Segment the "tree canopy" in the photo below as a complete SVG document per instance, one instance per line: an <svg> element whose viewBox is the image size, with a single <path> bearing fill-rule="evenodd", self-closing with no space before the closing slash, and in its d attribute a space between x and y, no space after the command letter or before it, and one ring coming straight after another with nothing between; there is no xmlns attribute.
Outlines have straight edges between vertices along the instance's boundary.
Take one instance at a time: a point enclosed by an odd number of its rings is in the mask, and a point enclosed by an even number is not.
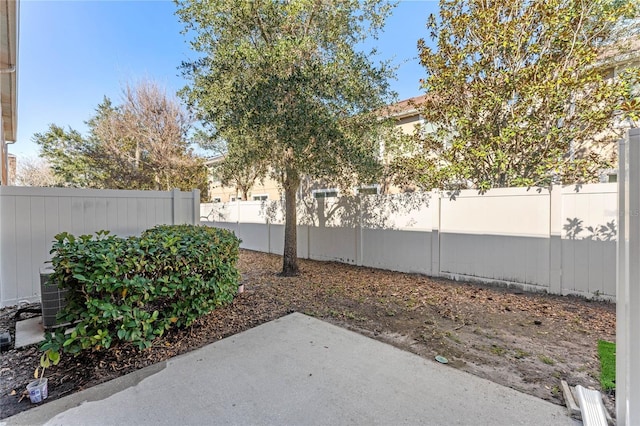
<svg viewBox="0 0 640 426"><path fill-rule="evenodd" d="M77 187L97 187L97 181L94 170L92 158L88 154L91 150L89 143L79 132L70 128L66 129L55 124L50 124L46 132L33 134L32 140L40 146L40 157L47 160L55 178L52 183L56 186Z"/></svg>
<svg viewBox="0 0 640 426"><path fill-rule="evenodd" d="M371 53L358 50L358 45L370 36L376 36L392 6L379 0L332 0L328 1L294 0L285 2L273 0L238 1L230 0L178 0L178 14L185 23L187 33L194 34L191 46L201 55L199 59L183 64L183 71L191 81L181 94L200 120L210 124L214 138L225 140L227 148L227 161L231 170L253 168L261 173L269 173L281 183L285 193L286 215L283 275L297 274L296 223L296 193L303 175L346 186L358 181L371 183L380 169L377 133L382 123L374 113L390 99L388 79L393 73L384 63L374 64Z"/></svg>
<svg viewBox="0 0 640 426"><path fill-rule="evenodd" d="M87 121L89 131L86 138L74 129L66 130L52 123L46 132L34 135L33 140L40 145L42 158L47 159L60 184L66 186L123 189L139 189L170 190L174 188L189 190L196 188L206 191L206 169L201 158L194 154L187 139L190 121L177 100L169 96L154 82L144 81L135 86L128 85L124 88L122 103L116 106L106 96L96 109L94 116Z"/></svg>
<svg viewBox="0 0 640 426"><path fill-rule="evenodd" d="M420 134L421 155L396 160L395 167L403 179L424 188L476 188L483 190L493 187L516 186L543 186L555 182L575 183L597 180L599 169L610 167L612 155L603 155L602 147L620 138L614 127L621 105L630 109L634 95L632 77L637 70L617 71L616 78L612 78L612 67L605 54L623 47L625 41L616 38L625 32L618 31L625 17L637 16L638 1L598 0L495 0L441 0L439 18L431 16L427 25L437 46L431 49L423 39L418 42L420 61L428 73L422 83L428 97L421 110L425 121L435 126L435 131Z"/></svg>
<svg viewBox="0 0 640 426"><path fill-rule="evenodd" d="M54 174L49 164L44 159L36 159L26 157L28 158L21 158L18 163L16 177L16 186L51 187L59 186L59 181Z"/></svg>

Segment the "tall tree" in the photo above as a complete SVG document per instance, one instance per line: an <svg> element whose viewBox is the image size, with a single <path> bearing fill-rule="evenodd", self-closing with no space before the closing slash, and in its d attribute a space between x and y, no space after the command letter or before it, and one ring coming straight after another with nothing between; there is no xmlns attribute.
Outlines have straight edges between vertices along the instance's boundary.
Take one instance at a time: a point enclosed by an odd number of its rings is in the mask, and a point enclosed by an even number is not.
<svg viewBox="0 0 640 426"><path fill-rule="evenodd" d="M440 0L440 18L430 17L428 27L437 46L434 50L421 39L418 43L421 64L426 68L427 77L421 82L429 97L422 109L424 120L437 126L436 132L421 134L422 155L397 159L396 170L405 172L404 177L423 187L476 188L483 190L493 187L545 185L555 181L580 182L596 180L598 170L607 166L607 158L597 153L597 147L619 138L613 130L614 120L622 102L630 96L630 85L624 74L608 81L605 74L607 66L602 54L615 48L612 38L624 17L635 16L638 10L638 1L600 0Z"/></svg>
<svg viewBox="0 0 640 426"><path fill-rule="evenodd" d="M17 168L16 181L17 186L50 187L61 186L61 182L56 176L48 163L44 159L24 158L20 158Z"/></svg>
<svg viewBox="0 0 640 426"><path fill-rule="evenodd" d="M200 187L206 181L204 164L190 149L187 135L190 125L190 121L177 100L169 96L157 83L150 81L142 81L135 86L127 85L123 90L123 103L119 106L113 107L107 98L98 108L96 116L89 122L92 137L99 142L94 158L105 171L105 185L109 187L164 190Z"/></svg>
<svg viewBox="0 0 640 426"><path fill-rule="evenodd" d="M360 51L356 47L369 36L376 36L391 8L389 4L376 0L361 2L354 0L293 0L284 2L275 0L236 1L232 0L178 0L178 14L185 23L187 33L194 33L192 48L201 54L200 59L183 64L184 74L192 80L182 94L200 119L211 124L217 137L227 142L228 156L237 160L241 166L257 165L279 181L285 192L285 238L282 275L293 275L298 272L296 236L296 195L302 176L325 178L344 185L357 180L370 183L379 170L377 130L380 124L374 112L388 101L388 78L393 74L385 64L374 64L370 53Z"/></svg>
<svg viewBox="0 0 640 426"><path fill-rule="evenodd" d="M34 136L34 141L40 145L42 157L48 160L57 178L66 186L92 187L122 189L144 189L167 190L175 188L186 190L199 188L205 193L207 186L206 169L202 159L195 155L187 138L190 121L176 98L170 96L153 81L144 81L134 86L128 84L123 90L122 104L116 106L106 96L96 109L94 116L87 121L89 132L86 137L71 129L67 130L52 124L48 131Z"/></svg>

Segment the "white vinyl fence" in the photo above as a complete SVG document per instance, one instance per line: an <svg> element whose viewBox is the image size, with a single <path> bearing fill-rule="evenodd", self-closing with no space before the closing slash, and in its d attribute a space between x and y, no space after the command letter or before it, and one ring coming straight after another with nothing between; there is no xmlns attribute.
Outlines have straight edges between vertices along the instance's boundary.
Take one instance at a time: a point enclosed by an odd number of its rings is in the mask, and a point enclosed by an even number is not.
<svg viewBox="0 0 640 426"><path fill-rule="evenodd" d="M469 190L452 193L434 191L422 194L305 200L299 204L298 221L298 255L302 258L335 261L384 269L515 286L528 290L614 299L616 291L617 183L556 187L552 190L531 188L493 189L484 194ZM253 250L282 254L284 241L283 208L280 201L244 202L201 204L201 220L209 225L231 229L243 240L242 247Z"/></svg>
<svg viewBox="0 0 640 426"><path fill-rule="evenodd" d="M199 224L200 198L199 191L183 192L176 190L168 192L152 191L100 190L56 188L0 187L0 306L13 305L23 300L30 301L39 300L40 291L39 280L39 270L50 257L49 252L56 234L67 231L75 235L92 234L100 230L108 230L113 234L124 236L136 235L147 229L159 224Z"/></svg>

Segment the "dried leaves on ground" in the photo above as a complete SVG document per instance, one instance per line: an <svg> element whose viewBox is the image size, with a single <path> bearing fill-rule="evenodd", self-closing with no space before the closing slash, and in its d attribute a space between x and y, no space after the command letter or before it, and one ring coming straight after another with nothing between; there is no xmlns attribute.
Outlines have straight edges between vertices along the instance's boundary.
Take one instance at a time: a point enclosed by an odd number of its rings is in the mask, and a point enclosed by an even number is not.
<svg viewBox="0 0 640 426"><path fill-rule="evenodd" d="M429 359L441 354L448 358L451 366L558 404L564 404L560 389L560 379L599 390L599 363L596 350L598 339L615 341L615 305L578 298L524 293L517 291L334 263L300 260L301 274L296 277L280 277L281 256L242 250L239 264L245 289L232 303L200 319L189 328L171 331L155 342L152 348L143 351L124 345L105 351L84 353L77 357L65 356L59 365L48 369L50 401L189 351L295 311L307 314L391 344ZM19 399L38 364L39 354L37 346L0 353L0 419L33 407L27 398ZM0 311L0 330L10 330L13 340L15 308L6 308ZM606 402L610 412L613 407L612 395L607 395Z"/></svg>

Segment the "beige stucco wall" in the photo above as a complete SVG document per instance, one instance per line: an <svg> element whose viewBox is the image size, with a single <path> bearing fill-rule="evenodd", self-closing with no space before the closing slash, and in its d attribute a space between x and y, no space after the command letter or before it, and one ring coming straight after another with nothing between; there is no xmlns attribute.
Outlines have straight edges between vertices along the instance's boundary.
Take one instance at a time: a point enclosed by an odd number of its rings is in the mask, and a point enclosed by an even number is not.
<svg viewBox="0 0 640 426"><path fill-rule="evenodd" d="M419 127L421 123L420 115L416 114L411 116L402 118L397 121L396 126L401 129L403 133L410 135L414 134Z"/></svg>
<svg viewBox="0 0 640 426"><path fill-rule="evenodd" d="M280 195L281 192L277 182L269 177L265 177L263 181L257 180L253 187L249 192L249 201L253 200L253 197L263 196L266 195L268 200L277 200L281 198ZM222 186L218 181L210 180L209 193L209 197L212 201L217 199L221 202L228 202L232 200L232 197L243 196L234 187L226 186Z"/></svg>

